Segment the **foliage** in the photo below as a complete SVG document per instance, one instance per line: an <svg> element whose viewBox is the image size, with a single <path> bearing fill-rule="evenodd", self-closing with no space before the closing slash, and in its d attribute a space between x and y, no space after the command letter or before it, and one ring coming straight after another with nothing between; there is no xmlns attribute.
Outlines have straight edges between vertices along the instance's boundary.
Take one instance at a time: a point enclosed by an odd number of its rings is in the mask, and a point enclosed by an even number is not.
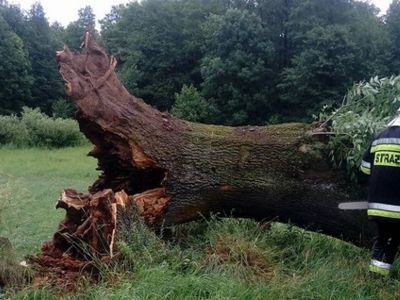
<svg viewBox="0 0 400 300"><path fill-rule="evenodd" d="M382 23L376 16L376 11L366 3L343 0L332 1L328 0L307 0L296 2L288 18L289 41L291 56L291 63L282 72L282 81L277 84L281 106L281 113L290 119L301 120L306 120L324 104L339 104L346 91L355 82L375 76L389 75L386 65L390 63L385 60L389 43L387 36Z"/></svg>
<svg viewBox="0 0 400 300"><path fill-rule="evenodd" d="M221 0L184 0L180 1L168 0L146 0L125 5L115 6L102 22L102 38L107 48L119 59L123 82L130 87L130 91L161 110L170 109L174 102L174 96L181 88L183 84L192 84L198 88L201 81L200 65L205 47L205 38L201 29L210 14L223 14L229 6L229 1Z"/></svg>
<svg viewBox="0 0 400 300"><path fill-rule="evenodd" d="M174 96L183 84L193 84L202 96L218 110L218 118L212 122L234 125L247 124L265 124L271 118L286 121L307 121L325 104L339 104L344 93L356 82L375 76L387 76L396 73L393 42L396 30L390 32L389 28L378 15L377 9L369 3L351 0L279 0L257 1L197 0L146 0L137 3L115 6L102 22L102 37L106 46L120 61L119 75L129 90L161 110L171 110ZM393 28L396 28L396 15L392 14Z"/></svg>
<svg viewBox="0 0 400 300"><path fill-rule="evenodd" d="M175 95L176 100L172 108L171 113L175 116L189 121L207 123L214 118L213 113L215 113L215 110L212 105L207 102L200 94L196 88L192 85L188 86L184 85L180 93Z"/></svg>
<svg viewBox="0 0 400 300"><path fill-rule="evenodd" d="M96 18L95 20L95 15L91 6L88 5L78 10L78 19L75 21L70 23L65 30L65 43L73 50L79 50L81 45L83 41L84 32L88 31L95 36L99 35L98 34L95 28Z"/></svg>
<svg viewBox="0 0 400 300"><path fill-rule="evenodd" d="M269 93L268 84L271 74L272 54L273 46L265 37L266 32L259 17L244 10L233 9L228 11L220 20L214 31L208 31L206 52L202 61L201 70L203 79L202 90L205 97L216 106L221 122L233 125L256 124L265 120L265 112L269 107L268 95Z"/></svg>
<svg viewBox="0 0 400 300"><path fill-rule="evenodd" d="M0 41L1 39L0 53L0 114L8 114L20 110L24 103L30 100L31 93L31 87L33 79L30 74L31 68L27 53L24 48L22 40L12 31L1 15L0 16Z"/></svg>
<svg viewBox="0 0 400 300"><path fill-rule="evenodd" d="M55 118L59 118L66 119L71 118L74 116L74 112L75 110L71 103L63 98L61 98L52 103L52 116Z"/></svg>
<svg viewBox="0 0 400 300"><path fill-rule="evenodd" d="M181 88L184 83L192 83L196 84L199 77L198 63L201 56L201 48L195 46L199 44L199 23L204 17L201 13L191 18L190 6L195 5L186 1L146 0L139 3L131 3L126 6L115 7L113 12L102 23L102 36L107 46L117 57L121 62L121 70L123 82L138 96L145 99L149 103L162 110L170 109L173 102L174 94ZM195 7L202 11L201 5Z"/></svg>
<svg viewBox="0 0 400 300"><path fill-rule="evenodd" d="M217 118L209 122L234 125L271 123L277 121L307 121L325 104L339 104L342 96L353 83L376 76L382 77L398 73L400 64L399 46L400 34L398 27L400 1L394 0L384 18L378 16L378 10L368 2L349 0L250 0L148 0L115 6L101 22L101 37L95 29L95 16L90 5L78 10L78 19L65 28L57 23L50 25L40 4L34 4L28 13L4 0L0 4L0 14L8 25L7 34L0 45L1 63L12 83L1 90L8 94L0 100L0 113L18 113L23 105L39 108L50 115L53 102L61 97L63 93L54 58L54 51L66 42L72 50L78 50L83 38L83 32L88 30L101 39L105 46L119 61L117 73L129 91L161 110L171 110L175 96L184 84L195 86L201 95L216 111ZM14 52L9 51L14 44L18 50ZM23 74L17 78L12 74Z"/></svg>
<svg viewBox="0 0 400 300"><path fill-rule="evenodd" d="M44 114L38 109L32 109L24 107L20 117L14 115L8 116L0 116L0 145L5 145L10 144L17 147L29 147L27 146L56 148L80 145L84 142L84 138L78 127L76 121L69 119L51 118Z"/></svg>
<svg viewBox="0 0 400 300"><path fill-rule="evenodd" d="M20 118L14 115L9 116L0 116L0 145L7 145L11 144L18 147L28 146L30 137L29 136L28 130L25 125L21 122Z"/></svg>
<svg viewBox="0 0 400 300"><path fill-rule="evenodd" d="M307 32L303 43L306 44L306 50L295 56L292 61L293 65L283 73L283 81L278 86L283 92L281 98L283 102L289 111L285 114L289 115L291 111L296 114L301 111L305 119L323 105L338 103L341 99L347 88L356 79L352 73L358 63L356 58L358 51L356 44L352 39L351 33L346 29L340 26L329 26L325 27L317 27ZM296 106L296 110L291 109Z"/></svg>
<svg viewBox="0 0 400 300"><path fill-rule="evenodd" d="M33 84L31 90L32 97L28 103L31 107L38 107L47 113L51 112L51 102L63 95L63 86L57 71L57 66L54 57L54 51L61 46L56 40L53 40L53 36L42 6L38 3L34 3L29 11L26 25L28 29L24 31L23 40L28 51L32 67Z"/></svg>
<svg viewBox="0 0 400 300"><path fill-rule="evenodd" d="M400 76L395 77L383 78L374 77L367 82L362 82L354 85L347 93L341 106L330 114L323 113L322 119L326 119L331 121L331 128L332 134L330 141L331 156L335 166L340 167L346 167L348 173L352 179L356 179L363 152L367 149L368 144L377 133L382 130L391 118L395 115L396 111L400 106Z"/></svg>
<svg viewBox="0 0 400 300"><path fill-rule="evenodd" d="M22 78L29 75L29 81L20 90L29 90L28 96L20 97L18 92L13 93L13 99L8 101L5 107L10 106L10 103L16 103L20 102L20 104L7 111L7 113L18 113L23 105L39 107L44 111L49 112L51 102L55 99L59 98L63 93L62 84L58 75L57 70L56 62L54 58L54 52L60 45L59 40L56 39L49 25L42 6L38 3L33 4L30 10L26 13L22 12L20 8L14 5L10 5L5 1L0 4L0 14L21 41L21 45L28 60L29 69L25 71L21 71ZM7 65L8 58L4 57L1 64ZM5 113L1 108L5 104L0 104L0 112ZM5 73L12 76L13 72ZM2 39L5 43L7 39ZM0 52L2 47L0 43ZM18 63L14 62L16 67ZM13 62L11 58L10 62Z"/></svg>
<svg viewBox="0 0 400 300"><path fill-rule="evenodd" d="M389 8L385 17L385 23L387 31L389 34L391 43L389 57L390 61L389 65L392 72L398 74L400 69L400 0L393 0L389 7Z"/></svg>
<svg viewBox="0 0 400 300"><path fill-rule="evenodd" d="M24 11L22 10L20 6L16 5L9 4L7 1L3 0L4 1L0 1L0 13L3 18L13 31L16 34L24 41L25 36L28 32L27 18Z"/></svg>

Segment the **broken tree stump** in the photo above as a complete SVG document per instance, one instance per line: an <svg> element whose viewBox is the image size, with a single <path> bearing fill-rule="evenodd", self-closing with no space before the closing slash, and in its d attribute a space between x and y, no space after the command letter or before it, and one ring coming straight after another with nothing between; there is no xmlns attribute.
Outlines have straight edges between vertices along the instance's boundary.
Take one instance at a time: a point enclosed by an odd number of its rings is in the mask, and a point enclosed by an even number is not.
<svg viewBox="0 0 400 300"><path fill-rule="evenodd" d="M320 139L320 135L314 135L312 125L295 123L261 127L232 127L198 124L181 120L152 108L143 101L129 94L115 74L116 60L96 44L95 40L86 35L83 52L74 54L66 47L57 54L59 70L65 83L65 90L77 110L76 116L81 130L94 145L94 149L88 154L98 159L98 167L102 172L97 181L91 186L86 196L67 189L61 197L58 206L66 209L67 214L53 240L43 247L43 257L56 257L68 254L71 259L84 256L72 243L83 240L102 258L112 256L119 212L125 212L124 208L133 205L137 213L154 229L186 222L216 213L230 216L252 218L259 220L279 220L356 243L368 242L371 236L365 211L342 211L338 209L339 202L360 200L358 189L349 190L348 184L338 171L333 170L327 162L326 143Z"/></svg>

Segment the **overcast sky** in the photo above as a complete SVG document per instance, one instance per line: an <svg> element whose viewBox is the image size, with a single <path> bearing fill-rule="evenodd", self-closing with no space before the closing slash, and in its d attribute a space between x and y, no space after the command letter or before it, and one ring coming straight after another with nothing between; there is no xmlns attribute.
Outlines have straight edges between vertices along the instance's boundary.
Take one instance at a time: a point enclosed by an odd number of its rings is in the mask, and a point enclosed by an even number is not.
<svg viewBox="0 0 400 300"><path fill-rule="evenodd" d="M78 9L88 5L92 6L97 19L102 19L110 10L112 6L118 4L132 2L125 0L71 0L64 1L50 0L9 0L9 2L15 4L19 4L23 9L28 10L32 4L36 2L40 2L44 8L44 10L50 22L50 23L57 21L63 25L67 25L68 23L77 19L77 15ZM381 9L381 15L385 12L392 0L370 0L370 2L374 4Z"/></svg>
<svg viewBox="0 0 400 300"><path fill-rule="evenodd" d="M19 4L24 10L29 10L29 9L33 3L40 2L43 7L47 17L51 23L57 21L63 25L67 25L72 21L76 20L78 16L78 10L83 7L90 5L93 9L97 20L101 19L110 11L112 6L124 3L133 2L126 0L68 0L63 1L55 0L9 0L8 3Z"/></svg>

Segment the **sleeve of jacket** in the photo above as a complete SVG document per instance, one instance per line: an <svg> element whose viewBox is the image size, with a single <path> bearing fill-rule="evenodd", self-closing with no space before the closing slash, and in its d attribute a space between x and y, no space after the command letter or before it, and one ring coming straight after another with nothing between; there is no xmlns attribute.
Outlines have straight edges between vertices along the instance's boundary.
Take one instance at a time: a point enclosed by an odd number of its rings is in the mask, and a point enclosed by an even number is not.
<svg viewBox="0 0 400 300"><path fill-rule="evenodd" d="M371 143L370 143L368 148L364 154L362 158L360 168L361 172L365 174L365 175L369 175L371 174L372 160L371 147Z"/></svg>

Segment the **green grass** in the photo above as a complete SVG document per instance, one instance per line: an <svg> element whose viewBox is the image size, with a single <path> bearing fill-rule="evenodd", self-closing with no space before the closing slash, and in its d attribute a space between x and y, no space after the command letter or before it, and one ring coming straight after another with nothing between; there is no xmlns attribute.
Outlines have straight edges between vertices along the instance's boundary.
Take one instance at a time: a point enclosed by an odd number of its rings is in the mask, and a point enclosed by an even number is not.
<svg viewBox="0 0 400 300"><path fill-rule="evenodd" d="M66 295L59 291L47 289L36 290L28 287L16 294L7 294L18 299L57 299L61 294L68 299L372 299L400 299L399 267L397 267L392 278L377 280L368 276L367 270L369 251L323 235L307 232L292 226L274 223L270 226L259 224L251 220L214 218L208 221L201 221L178 226L165 231L163 238L157 236L140 223L126 229L126 240L119 244L120 257L103 271L102 281L97 285L84 287L74 294ZM25 254L37 252L41 243L50 238L63 214L54 210L54 204L62 187L71 187L84 191L96 176L95 161L84 156L89 149L82 147L73 149L53 150L12 150L0 149L0 197L2 205L0 235L10 239L19 257Z"/></svg>
<svg viewBox="0 0 400 300"><path fill-rule="evenodd" d="M84 147L68 148L54 150L36 149L0 149L0 208L1 212L0 219L0 236L7 237L11 242L18 257L38 251L42 242L50 239L64 213L62 210L55 210L55 205L62 189L71 187L80 191L87 191L87 187L98 177L95 171L97 161L84 155L91 149L88 145Z"/></svg>

